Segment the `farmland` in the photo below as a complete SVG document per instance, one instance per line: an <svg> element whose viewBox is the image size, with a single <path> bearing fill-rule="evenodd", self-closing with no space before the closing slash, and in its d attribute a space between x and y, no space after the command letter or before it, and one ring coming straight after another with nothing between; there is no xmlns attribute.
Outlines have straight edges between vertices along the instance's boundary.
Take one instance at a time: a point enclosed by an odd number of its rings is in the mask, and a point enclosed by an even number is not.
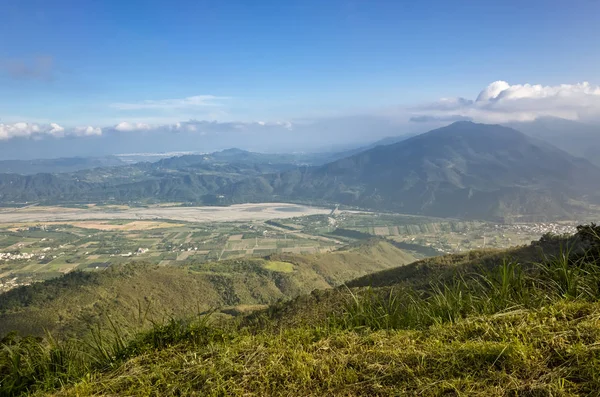
<svg viewBox="0 0 600 397"><path fill-rule="evenodd" d="M466 221L454 219L385 213L351 212L337 212L333 216L323 215L314 215L278 221L279 227L291 230L301 230L305 233L325 235L349 241L377 236L396 242L405 249L414 250L428 256L463 252L475 249L488 248L505 248L514 246L525 245L547 233L559 235L575 233L575 225L583 222L578 220L560 222L499 224L482 221Z"/></svg>
<svg viewBox="0 0 600 397"><path fill-rule="evenodd" d="M159 207L142 210L126 208L97 209L93 208L83 210L55 207L34 207L17 211L5 211L0 216L0 292L33 282L55 277L73 270L93 271L124 262L142 262L164 266L181 266L210 261L256 256L260 257L275 253L315 253L328 251L341 243L334 239L292 233L269 225L261 220L276 216L283 217L302 214L303 207L278 204L274 206L247 205L234 208L229 212L220 209ZM325 212L325 209L309 209L308 213ZM131 215L134 210L138 216L132 219L121 219ZM162 219L150 214L161 214ZM34 216L41 220L31 221Z"/></svg>
<svg viewBox="0 0 600 397"><path fill-rule="evenodd" d="M395 214L337 210L288 204L247 204L228 207L187 207L177 204L140 207L91 205L76 208L35 206L3 209L0 213L0 293L18 286L56 277L74 270L92 271L104 269L115 264L134 262L144 262L152 265L186 267L202 263L246 257L263 257L274 254L313 254L334 250L346 244L376 236L390 240L416 257L423 257L483 248L501 248L529 243L546 233L562 234L573 232L575 223L494 224L481 221L466 221ZM280 271L289 271L287 264L270 263Z"/></svg>

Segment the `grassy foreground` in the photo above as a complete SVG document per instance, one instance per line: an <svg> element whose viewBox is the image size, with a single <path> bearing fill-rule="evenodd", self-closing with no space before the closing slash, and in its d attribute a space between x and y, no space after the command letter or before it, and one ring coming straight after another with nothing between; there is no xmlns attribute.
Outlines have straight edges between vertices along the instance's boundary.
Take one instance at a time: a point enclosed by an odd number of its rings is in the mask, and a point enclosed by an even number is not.
<svg viewBox="0 0 600 397"><path fill-rule="evenodd" d="M211 316L156 324L151 331L127 336L117 327L93 332L88 339L22 338L12 335L4 339L0 356L0 393L70 396L103 395L203 395L216 396L239 395L481 395L494 396L515 395L550 396L600 395L600 246L599 229L593 226L581 228L576 237L545 242L559 246L556 254L537 261L498 260L495 266L477 267L477 263L465 263L417 288L414 280L398 280L392 285L339 289L316 294L303 305L288 304L287 309L269 310L233 321L220 323ZM304 320L313 305L329 314L313 321L278 322L275 317L282 314Z"/></svg>

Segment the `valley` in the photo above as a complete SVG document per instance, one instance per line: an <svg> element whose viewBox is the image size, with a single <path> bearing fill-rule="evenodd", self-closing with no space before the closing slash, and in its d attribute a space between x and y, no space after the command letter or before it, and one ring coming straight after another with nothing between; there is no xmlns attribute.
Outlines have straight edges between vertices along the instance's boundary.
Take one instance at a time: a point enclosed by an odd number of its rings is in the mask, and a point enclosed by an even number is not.
<svg viewBox="0 0 600 397"><path fill-rule="evenodd" d="M470 379L483 364L494 367L505 355L525 357L505 342L486 352L498 330L485 331L490 340L454 329L475 321L495 322L508 311L543 317L545 308L563 312L562 304L594 302L586 310L597 312L599 227L580 227L599 215L596 166L508 128L461 122L424 134L330 155L268 155L235 149L122 165L91 158L89 161L58 159L38 162L9 162L3 165L22 169L21 173L0 173L0 393L51 392L64 385L66 395L148 394L143 391L160 389L161 395L213 394L211 381L224 391L219 394L277 394L281 381L269 374L290 370L288 378L308 395L338 395L340 390L356 390L358 396L422 388L403 375L388 388L360 365L366 359L387 376L414 359L409 352L397 361L398 346L419 346L419 378L438 382L436 364L460 374L453 390L487 390L485 384L496 376L480 374L464 388L462 379ZM548 377L556 376L552 368L533 358L523 364L525 373L500 372L515 389L526 392L539 367ZM445 329L464 340L436 362L447 341L434 334ZM156 354L164 354L166 367L138 362ZM252 376L269 367L262 375L267 383L246 383L248 367ZM354 361L347 380L328 360L338 361L341 368ZM205 365L223 366L198 385L193 379L207 375ZM589 382L570 377L573 390L589 390ZM585 337L585 349L598 345L592 333ZM171 375L199 367L204 375ZM139 369L160 376L165 382L139 375ZM550 354L534 340L526 348ZM255 354L263 352L266 362L254 367ZM274 364L287 353L290 366ZM227 357L230 350L251 357ZM323 382L313 383L317 373L324 373ZM195 364L198 350L203 356L200 367ZM134 385L113 374L123 372ZM34 173L45 168L59 170L52 173ZM296 366L307 373L296 378ZM519 325L526 333L529 319ZM341 353L327 345L344 346Z"/></svg>
<svg viewBox="0 0 600 397"><path fill-rule="evenodd" d="M0 349L0 397L182 397L402 397L600 397L600 81L598 48L600 1L239 1L82 1L0 0Z"/></svg>
<svg viewBox="0 0 600 397"><path fill-rule="evenodd" d="M226 207L196 207L182 206L179 202L141 207L106 205L91 205L76 207L58 207L30 206L19 208L5 208L0 211L0 293L17 287L57 277L75 270L89 272L100 271L112 266L130 263L139 263L164 267L186 267L198 264L241 258L258 258L285 254L308 255L334 251L346 245L376 237L383 238L417 258L440 255L484 248L505 248L529 243L547 233L560 235L574 232L577 222L504 224L496 224L484 221L468 221L420 216L315 207L282 203L243 204Z"/></svg>

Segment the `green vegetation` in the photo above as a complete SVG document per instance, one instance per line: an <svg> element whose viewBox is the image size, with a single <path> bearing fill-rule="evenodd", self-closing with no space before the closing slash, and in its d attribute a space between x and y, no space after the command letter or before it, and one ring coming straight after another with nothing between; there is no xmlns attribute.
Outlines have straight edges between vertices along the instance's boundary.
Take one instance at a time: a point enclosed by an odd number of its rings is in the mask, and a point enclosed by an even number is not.
<svg viewBox="0 0 600 397"><path fill-rule="evenodd" d="M83 335L90 326L107 325L107 312L113 322L120 327L126 326L142 312L146 313L138 326L143 327L166 318L180 318L190 313L198 313L217 307L272 304L281 299L287 299L319 289L335 286L365 274L413 262L416 258L382 240L373 240L329 253L304 255L300 254L274 254L266 258L243 258L168 267L141 263L116 265L94 272L74 271L60 278L13 289L0 296L0 337L13 330L26 334L43 335L45 330L67 335Z"/></svg>
<svg viewBox="0 0 600 397"><path fill-rule="evenodd" d="M371 287L345 287L306 295L233 320L225 320L215 315L197 315L185 320L167 319L142 332L130 333L111 322L91 333L90 339L25 338L11 334L4 338L0 357L1 391L6 394L33 393L66 396L105 395L287 395L292 391L298 395L530 395L596 395L600 385L598 346L600 339L600 228L593 225L581 228L574 238L547 236L536 245L506 252L488 251L430 259L387 272L397 274L397 279L373 277Z"/></svg>
<svg viewBox="0 0 600 397"><path fill-rule="evenodd" d="M75 270L86 271L102 270L108 266L134 262L142 262L153 265L168 266L188 266L213 261L249 257L262 257L272 254L325 252L341 245L335 240L317 239L309 235L290 233L261 222L249 222L197 223L162 220L90 220L86 221L0 224L0 255L7 255L0 258L0 293L19 286L49 279Z"/></svg>
<svg viewBox="0 0 600 397"><path fill-rule="evenodd" d="M290 273L294 271L293 264L288 262L274 261L267 261L265 265L264 264L265 269L286 273Z"/></svg>

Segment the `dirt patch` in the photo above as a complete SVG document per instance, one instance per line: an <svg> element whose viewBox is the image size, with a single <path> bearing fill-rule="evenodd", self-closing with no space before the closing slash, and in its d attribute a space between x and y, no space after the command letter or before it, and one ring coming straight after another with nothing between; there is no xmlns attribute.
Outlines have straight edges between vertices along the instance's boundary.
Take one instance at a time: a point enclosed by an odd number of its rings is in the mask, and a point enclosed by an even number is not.
<svg viewBox="0 0 600 397"><path fill-rule="evenodd" d="M100 220L113 219L134 219L152 221L159 219L169 219L190 222L216 222L263 221L273 219L291 218L300 216L320 214L329 214L332 209L305 206L282 203L254 203L250 204L242 204L225 207L167 207L133 208L125 206L98 206L87 209L75 209L60 207L28 207L17 210L5 211L0 212L0 223L11 223L24 222L39 223L60 221L64 224L70 221L88 221L94 219Z"/></svg>
<svg viewBox="0 0 600 397"><path fill-rule="evenodd" d="M174 227L178 227L185 226L182 224L175 224L166 222L154 221L134 221L123 224L112 224L108 221L100 221L98 222L88 221L82 222L71 222L69 224L75 227L90 229L94 229L106 231L116 230L123 231L146 230Z"/></svg>
<svg viewBox="0 0 600 397"><path fill-rule="evenodd" d="M194 254L194 251L186 251L179 254L178 255L176 260L178 261L182 261L187 259L190 255Z"/></svg>
<svg viewBox="0 0 600 397"><path fill-rule="evenodd" d="M22 228L35 226L66 225L84 229L93 229L105 231L127 231L148 230L160 228L172 228L184 226L184 224L159 221L149 221L144 220L138 221L132 221L119 224L112 223L108 220L86 221L72 221L67 220L63 221L53 221L31 222L10 223L8 230L17 231ZM0 214L0 223L2 218Z"/></svg>

